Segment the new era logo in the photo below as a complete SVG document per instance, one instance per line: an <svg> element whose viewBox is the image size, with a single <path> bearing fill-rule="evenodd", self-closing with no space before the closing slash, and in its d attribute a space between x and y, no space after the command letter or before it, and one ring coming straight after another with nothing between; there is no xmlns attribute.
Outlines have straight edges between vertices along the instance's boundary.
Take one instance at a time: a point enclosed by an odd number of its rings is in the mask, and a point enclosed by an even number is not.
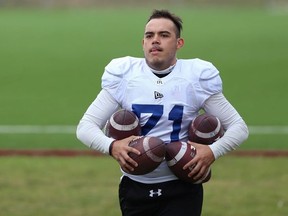
<svg viewBox="0 0 288 216"><path fill-rule="evenodd" d="M163 94L156 91L154 91L154 95L155 99L161 98L164 97Z"/></svg>

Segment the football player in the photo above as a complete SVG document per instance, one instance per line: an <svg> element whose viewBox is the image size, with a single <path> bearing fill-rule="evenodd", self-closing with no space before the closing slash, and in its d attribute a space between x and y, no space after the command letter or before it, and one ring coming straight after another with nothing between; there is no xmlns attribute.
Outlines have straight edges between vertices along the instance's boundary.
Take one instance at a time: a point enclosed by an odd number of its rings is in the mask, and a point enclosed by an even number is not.
<svg viewBox="0 0 288 216"><path fill-rule="evenodd" d="M202 184L191 184L178 179L170 170L164 160L160 166L150 173L143 175L133 175L129 174L138 164L128 156L128 152L140 153L135 149L128 146L129 142L137 137L132 136L121 140L115 140L106 136L102 130L109 117L121 107L134 112L140 120L143 136L154 136L160 138L167 144L174 141L188 141L188 124L198 115L201 110L218 117L226 131L224 136L209 146L188 142L197 149L197 155L182 168L194 167L188 175L196 180L201 179L213 162L221 156L237 148L248 136L248 128L241 116L225 97L222 91L222 82L217 68L209 62L199 59L177 59L176 52L184 46L184 40L181 36L182 26L182 19L166 10L154 10L146 23L142 45L144 52L144 58L124 57L113 59L105 68L102 78L102 89L84 114L77 128L77 137L86 145L93 149L112 156L120 164L123 175L119 187L119 196L121 211L124 216L145 216L150 215L173 216L177 215L186 216L201 216L203 197L203 189Z"/></svg>

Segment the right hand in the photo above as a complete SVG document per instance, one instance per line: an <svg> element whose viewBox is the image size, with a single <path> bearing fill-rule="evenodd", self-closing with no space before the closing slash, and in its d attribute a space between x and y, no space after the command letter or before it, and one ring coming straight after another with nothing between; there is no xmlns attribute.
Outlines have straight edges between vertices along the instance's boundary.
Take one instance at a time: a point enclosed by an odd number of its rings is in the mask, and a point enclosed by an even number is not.
<svg viewBox="0 0 288 216"><path fill-rule="evenodd" d="M140 152L136 149L132 147L129 146L129 143L134 140L140 137L138 136L131 136L124 139L120 140L115 140L111 150L111 155L120 165L123 170L128 173L134 170L134 168L138 166L138 164L128 155L130 152L140 155Z"/></svg>

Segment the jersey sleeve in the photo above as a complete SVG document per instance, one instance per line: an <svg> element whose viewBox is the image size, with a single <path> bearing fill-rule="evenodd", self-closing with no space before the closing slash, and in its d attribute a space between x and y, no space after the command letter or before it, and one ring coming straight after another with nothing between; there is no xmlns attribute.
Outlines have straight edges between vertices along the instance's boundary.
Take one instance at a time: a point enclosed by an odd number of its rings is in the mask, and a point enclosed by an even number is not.
<svg viewBox="0 0 288 216"><path fill-rule="evenodd" d="M119 107L119 105L111 95L105 90L101 90L100 92L84 114L77 127L76 134L78 139L84 144L90 148L101 152L108 155L110 145L114 139L108 137L104 134L102 129L109 118Z"/></svg>
<svg viewBox="0 0 288 216"><path fill-rule="evenodd" d="M127 73L128 73L130 68L130 64L129 57L125 57L121 58L113 59L105 68L105 70L102 77L102 89L104 89L118 101L121 101L124 94L123 91L125 91L125 83L127 82L125 78Z"/></svg>
<svg viewBox="0 0 288 216"><path fill-rule="evenodd" d="M199 60L199 62L196 66L197 76L196 93L198 97L198 101L200 101L201 105L202 107L204 103L211 95L212 95L223 92L222 91L222 81L219 72L215 66L209 62L203 61L204 60Z"/></svg>
<svg viewBox="0 0 288 216"><path fill-rule="evenodd" d="M239 147L248 137L249 133L248 128L245 122L237 111L224 96L221 92L212 96L206 101L205 100L204 109L206 112L218 117L225 130L224 136L209 146L214 154L215 159L216 159L225 154Z"/></svg>

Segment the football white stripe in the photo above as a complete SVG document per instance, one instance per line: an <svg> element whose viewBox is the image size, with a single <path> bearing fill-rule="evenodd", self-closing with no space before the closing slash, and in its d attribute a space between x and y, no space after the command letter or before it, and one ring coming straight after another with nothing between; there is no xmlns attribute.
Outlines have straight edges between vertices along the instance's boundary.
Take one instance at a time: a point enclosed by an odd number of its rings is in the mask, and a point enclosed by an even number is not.
<svg viewBox="0 0 288 216"><path fill-rule="evenodd" d="M221 124L219 119L217 118L216 118L218 123L216 128L215 130L208 133L204 133L197 130L196 129L195 134L199 137L206 139L214 137L217 133L218 134L221 128Z"/></svg>
<svg viewBox="0 0 288 216"><path fill-rule="evenodd" d="M150 149L149 143L150 137L145 137L143 140L143 147L147 155L152 161L157 162L161 162L163 159L163 157L158 157L157 155L153 154L151 150Z"/></svg>
<svg viewBox="0 0 288 216"><path fill-rule="evenodd" d="M167 165L170 167L174 165L183 157L187 150L187 146L188 146L185 142L181 142L182 144L182 145L179 151L176 156L172 159L168 161L167 160ZM192 145L191 148L193 147Z"/></svg>
<svg viewBox="0 0 288 216"><path fill-rule="evenodd" d="M115 122L113 118L111 116L110 121L110 123L112 127L118 130L123 131L130 131L134 129L138 126L139 121L137 118L132 124L126 125L121 125Z"/></svg>

